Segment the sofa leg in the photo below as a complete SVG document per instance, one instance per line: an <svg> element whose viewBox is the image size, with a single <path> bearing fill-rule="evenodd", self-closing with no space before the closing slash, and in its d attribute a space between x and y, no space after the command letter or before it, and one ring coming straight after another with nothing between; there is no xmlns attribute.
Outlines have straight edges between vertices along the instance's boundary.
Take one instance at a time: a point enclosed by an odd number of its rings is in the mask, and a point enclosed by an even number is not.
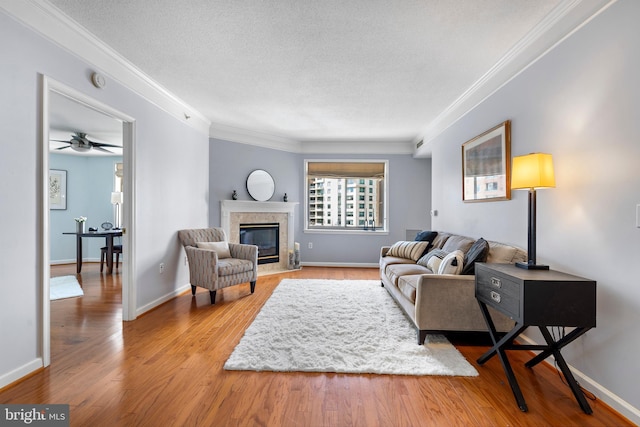
<svg viewBox="0 0 640 427"><path fill-rule="evenodd" d="M216 292L215 290L211 291L210 292L210 296L212 306L214 303L215 305Z"/></svg>
<svg viewBox="0 0 640 427"><path fill-rule="evenodd" d="M195 296L196 292L196 286L191 285L192 296Z"/></svg>
<svg viewBox="0 0 640 427"><path fill-rule="evenodd" d="M384 287L384 282L381 281L381 287Z"/></svg>
<svg viewBox="0 0 640 427"><path fill-rule="evenodd" d="M257 281L251 281L250 284L251 293L253 294L255 290L256 282Z"/></svg>
<svg viewBox="0 0 640 427"><path fill-rule="evenodd" d="M427 331L425 330L419 330L417 331L418 345L423 345L425 341L427 335Z"/></svg>

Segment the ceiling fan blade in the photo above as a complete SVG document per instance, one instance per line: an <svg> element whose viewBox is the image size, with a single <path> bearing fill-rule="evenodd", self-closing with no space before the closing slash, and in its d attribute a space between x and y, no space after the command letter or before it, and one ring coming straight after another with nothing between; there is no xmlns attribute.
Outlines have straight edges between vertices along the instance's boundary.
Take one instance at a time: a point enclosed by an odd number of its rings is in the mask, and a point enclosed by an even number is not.
<svg viewBox="0 0 640 427"><path fill-rule="evenodd" d="M105 143L95 142L91 142L91 144L95 147L107 147L122 148L122 146L118 145L109 144Z"/></svg>
<svg viewBox="0 0 640 427"><path fill-rule="evenodd" d="M114 154L113 152L105 149L99 146L95 145L93 145L93 148L100 151L112 154Z"/></svg>
<svg viewBox="0 0 640 427"><path fill-rule="evenodd" d="M62 147L57 148L54 150L61 150L66 149L71 147L69 146L64 146Z"/></svg>
<svg viewBox="0 0 640 427"><path fill-rule="evenodd" d="M62 142L66 143L71 144L71 142L67 140L56 140L52 139L49 141Z"/></svg>

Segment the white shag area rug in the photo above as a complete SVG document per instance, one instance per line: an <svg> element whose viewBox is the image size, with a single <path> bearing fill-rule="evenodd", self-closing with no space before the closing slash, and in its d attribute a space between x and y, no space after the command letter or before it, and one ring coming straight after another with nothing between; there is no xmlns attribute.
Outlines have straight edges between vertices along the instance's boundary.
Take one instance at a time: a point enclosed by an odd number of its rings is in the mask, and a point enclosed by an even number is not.
<svg viewBox="0 0 640 427"><path fill-rule="evenodd" d="M416 330L386 290L375 280L341 280L283 279L247 330L223 367L227 370L285 371L419 375L477 376L477 372L443 335L429 335L424 345L417 345Z"/></svg>
<svg viewBox="0 0 640 427"><path fill-rule="evenodd" d="M52 277L50 280L50 300L55 300L83 296L83 291L78 282L75 276L61 276L59 277Z"/></svg>

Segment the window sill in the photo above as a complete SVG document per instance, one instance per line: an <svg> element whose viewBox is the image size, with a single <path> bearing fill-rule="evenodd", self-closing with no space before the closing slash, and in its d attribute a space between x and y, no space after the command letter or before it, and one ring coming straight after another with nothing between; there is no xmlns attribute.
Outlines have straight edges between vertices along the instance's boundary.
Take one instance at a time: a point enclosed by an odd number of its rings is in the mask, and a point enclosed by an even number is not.
<svg viewBox="0 0 640 427"><path fill-rule="evenodd" d="M344 234L353 235L387 235L390 233L386 230L382 229L371 230L355 229L311 229L305 228L303 232L306 234L335 234L346 235Z"/></svg>

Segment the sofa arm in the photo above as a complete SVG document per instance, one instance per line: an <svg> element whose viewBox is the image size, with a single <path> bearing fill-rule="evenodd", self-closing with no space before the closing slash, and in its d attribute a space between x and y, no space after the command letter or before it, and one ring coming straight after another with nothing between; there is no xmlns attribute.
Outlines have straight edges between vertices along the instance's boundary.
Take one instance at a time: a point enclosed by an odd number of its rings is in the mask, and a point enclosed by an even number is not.
<svg viewBox="0 0 640 427"><path fill-rule="evenodd" d="M186 246L185 251L188 259L190 278L190 285L202 287L212 290L216 288L218 273L218 257L216 251L205 249L201 249L191 246Z"/></svg>
<svg viewBox="0 0 640 427"><path fill-rule="evenodd" d="M475 296L475 275L449 275L425 274L420 277L417 283L415 307L415 322L419 329L434 330L447 330L486 331L487 327ZM499 331L509 330L514 322L502 315L491 310L494 322Z"/></svg>

